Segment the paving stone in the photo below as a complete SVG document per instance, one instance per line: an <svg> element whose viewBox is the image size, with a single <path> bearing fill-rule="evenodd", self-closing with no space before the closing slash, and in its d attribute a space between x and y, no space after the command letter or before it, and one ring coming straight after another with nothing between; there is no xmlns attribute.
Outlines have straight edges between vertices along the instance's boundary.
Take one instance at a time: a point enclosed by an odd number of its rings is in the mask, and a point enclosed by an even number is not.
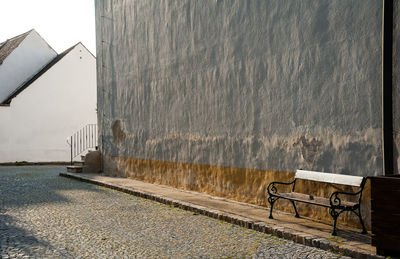
<svg viewBox="0 0 400 259"><path fill-rule="evenodd" d="M137 197L115 190L58 176L66 168L54 166L36 166L34 167L0 167L0 258L160 258L331 258L341 258L339 255L287 241L249 228L268 228L250 220L232 215L222 215L215 211L210 211L213 218L202 216L208 212L202 206L193 211L186 211L176 207L176 201L171 200L169 205L164 205L157 202ZM228 217L243 223L243 228L220 220Z"/></svg>

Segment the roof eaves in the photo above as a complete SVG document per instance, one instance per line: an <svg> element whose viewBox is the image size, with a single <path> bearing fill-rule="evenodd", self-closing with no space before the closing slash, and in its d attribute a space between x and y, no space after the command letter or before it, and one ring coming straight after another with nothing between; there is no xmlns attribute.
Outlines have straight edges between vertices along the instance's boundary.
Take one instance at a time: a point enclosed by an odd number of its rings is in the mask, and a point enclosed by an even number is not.
<svg viewBox="0 0 400 259"><path fill-rule="evenodd" d="M0 44L0 52L2 48L6 45L9 40L7 38L7 40L1 43Z"/></svg>

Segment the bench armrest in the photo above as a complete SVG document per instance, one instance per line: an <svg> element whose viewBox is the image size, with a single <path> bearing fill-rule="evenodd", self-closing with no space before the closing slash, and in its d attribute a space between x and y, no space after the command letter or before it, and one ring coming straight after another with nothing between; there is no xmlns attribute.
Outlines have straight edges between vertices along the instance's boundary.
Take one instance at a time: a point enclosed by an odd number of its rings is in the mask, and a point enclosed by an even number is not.
<svg viewBox="0 0 400 259"><path fill-rule="evenodd" d="M291 182L276 182L278 181L272 182L270 183L267 188L267 192L270 196L277 193L278 191L276 184L277 185L293 185L292 190L293 190L295 182L296 182L296 179Z"/></svg>
<svg viewBox="0 0 400 259"><path fill-rule="evenodd" d="M359 196L358 199L358 203L354 206L360 206L361 199L361 195L362 189L360 191L356 192L350 192L336 191L331 194L330 199L329 197L331 207L343 207L342 202L342 200L340 196Z"/></svg>

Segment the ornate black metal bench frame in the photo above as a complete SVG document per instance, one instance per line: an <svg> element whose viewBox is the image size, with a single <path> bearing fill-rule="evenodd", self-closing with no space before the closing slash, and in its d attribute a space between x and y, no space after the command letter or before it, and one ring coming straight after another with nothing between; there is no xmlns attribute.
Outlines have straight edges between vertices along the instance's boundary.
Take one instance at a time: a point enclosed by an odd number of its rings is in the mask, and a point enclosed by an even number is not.
<svg viewBox="0 0 400 259"><path fill-rule="evenodd" d="M336 226L339 215L345 211L350 211L357 215L362 226L362 235L367 233L361 214L361 206L362 192L366 183L367 177L351 176L318 172L301 170L297 170L296 175L293 181L288 183L282 182L271 182L268 186L267 191L269 196L268 201L270 204L270 214L269 218L273 219L272 213L273 211L273 206L277 200L282 199L289 200L293 205L295 212L295 217L300 217L296 207L295 202L300 202L323 207L329 208L329 212L334 221L332 235L337 236ZM336 191L331 194L329 199L305 194L295 193L296 179L300 179L326 183L355 186L361 188L356 192L350 192ZM292 185L291 192L287 193L279 193L277 186L280 185ZM358 202L348 202L341 199L347 196L358 197Z"/></svg>

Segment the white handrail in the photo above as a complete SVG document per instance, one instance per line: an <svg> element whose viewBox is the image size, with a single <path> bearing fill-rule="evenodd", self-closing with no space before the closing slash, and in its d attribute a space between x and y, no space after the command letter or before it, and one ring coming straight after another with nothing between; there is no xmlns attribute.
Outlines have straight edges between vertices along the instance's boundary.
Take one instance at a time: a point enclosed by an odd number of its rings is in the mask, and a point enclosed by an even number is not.
<svg viewBox="0 0 400 259"><path fill-rule="evenodd" d="M81 154L91 148L96 148L97 150L98 143L98 139L97 124L88 124L69 137L68 137L66 141L70 147L71 152L71 164L73 163L73 159L77 156Z"/></svg>

